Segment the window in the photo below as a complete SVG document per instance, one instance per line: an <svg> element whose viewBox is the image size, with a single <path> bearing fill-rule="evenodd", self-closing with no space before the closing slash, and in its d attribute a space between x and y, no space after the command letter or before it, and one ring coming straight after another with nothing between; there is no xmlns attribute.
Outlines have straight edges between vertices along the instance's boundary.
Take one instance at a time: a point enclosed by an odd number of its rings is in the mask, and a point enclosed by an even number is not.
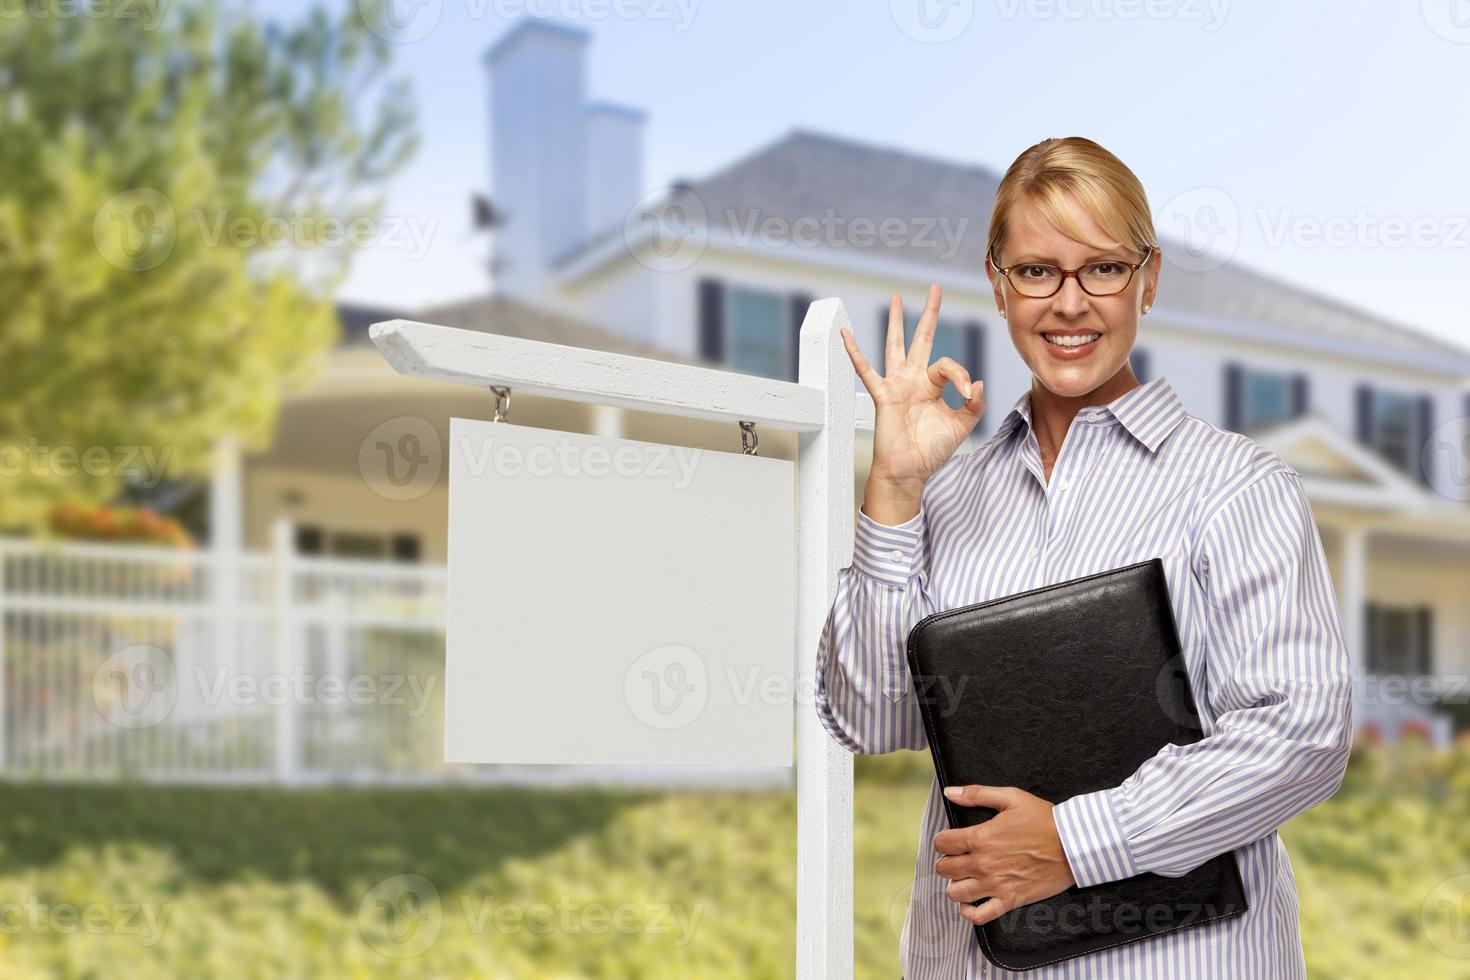
<svg viewBox="0 0 1470 980"><path fill-rule="evenodd" d="M1356 435L1359 442L1373 449L1389 461L1428 486L1432 486L1433 453L1427 445L1435 426L1435 397L1430 394L1410 394L1405 392L1381 389L1361 382L1356 389Z"/></svg>
<svg viewBox="0 0 1470 980"><path fill-rule="evenodd" d="M418 562L421 557L421 543L418 534L400 533L386 535L368 532L326 531L321 526L297 526L295 536L296 552L302 555L376 559L389 558L401 562Z"/></svg>
<svg viewBox="0 0 1470 980"><path fill-rule="evenodd" d="M726 319L728 326L728 362L732 370L767 377L784 379L791 376L791 368L788 363L791 327L788 317L789 309L785 297L777 293L731 286L726 291L727 300Z"/></svg>
<svg viewBox="0 0 1470 980"><path fill-rule="evenodd" d="M1297 417L1307 412L1308 380L1305 374L1276 371L1231 362L1225 365L1225 428L1244 432L1280 423Z"/></svg>
<svg viewBox="0 0 1470 980"><path fill-rule="evenodd" d="M1410 467L1413 445L1413 401L1406 396L1397 393L1375 392L1373 411L1374 444L1385 457L1405 468Z"/></svg>
<svg viewBox="0 0 1470 980"><path fill-rule="evenodd" d="M975 323L956 323L941 317L936 326L930 357L930 364L946 355L967 368L973 380L984 380L984 370L980 348L980 326ZM920 311L905 313L905 350L911 346ZM965 400L953 385L947 382L943 396L945 403L952 408L960 408ZM887 307L884 306L880 316L879 349L885 349L887 326Z"/></svg>
<svg viewBox="0 0 1470 980"><path fill-rule="evenodd" d="M1431 606L1393 606L1371 602L1366 604L1367 628L1367 673L1376 676L1414 677L1431 673L1432 667L1431 645L1432 641L1433 611Z"/></svg>

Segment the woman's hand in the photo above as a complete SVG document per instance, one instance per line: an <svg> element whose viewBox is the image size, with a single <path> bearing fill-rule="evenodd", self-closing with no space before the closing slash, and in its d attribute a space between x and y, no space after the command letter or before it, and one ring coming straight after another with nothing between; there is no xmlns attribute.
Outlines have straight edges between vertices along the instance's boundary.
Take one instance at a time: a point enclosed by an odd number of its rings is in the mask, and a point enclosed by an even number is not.
<svg viewBox="0 0 1470 980"><path fill-rule="evenodd" d="M897 293L891 295L885 357L886 375L878 375L861 352L850 330L841 330L845 346L856 371L875 404L874 454L863 509L880 522L894 524L917 514L921 491L925 483L953 454L975 426L984 411L983 382L972 383L967 369L948 356L929 363L942 294L937 284L931 286L909 350L905 353L902 301ZM952 381L967 402L959 409L951 409L941 398L946 380Z"/></svg>
<svg viewBox="0 0 1470 980"><path fill-rule="evenodd" d="M985 806L999 811L989 820L976 826L946 830L934 836L933 847L944 856L935 864L935 874L951 880L945 894L959 904L961 917L980 926L1014 909L1058 894L1076 884L1052 815L1053 804L1016 787L970 786L946 788L946 797L961 806ZM977 906L968 904L983 898L990 899Z"/></svg>

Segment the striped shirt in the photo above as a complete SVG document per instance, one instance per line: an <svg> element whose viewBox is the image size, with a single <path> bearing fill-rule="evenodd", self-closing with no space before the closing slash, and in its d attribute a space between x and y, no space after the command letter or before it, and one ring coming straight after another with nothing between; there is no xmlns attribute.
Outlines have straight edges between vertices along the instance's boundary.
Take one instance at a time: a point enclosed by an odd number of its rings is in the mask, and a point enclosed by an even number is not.
<svg viewBox="0 0 1470 980"><path fill-rule="evenodd" d="M1336 792L1351 746L1351 664L1319 534L1297 470L1251 439L1188 414L1166 379L1161 376L1102 405L1082 408L1071 422L1048 482L1031 422L1029 391L1022 394L992 437L976 450L951 456L922 489L920 514L898 526L884 526L858 510L852 564L842 569L817 654L816 708L829 735L855 754L928 749L906 662L906 634L922 616L1157 557L1162 558L1186 666L1206 736L1192 745L1166 745L1119 785L1051 803L1063 849L1079 887L1148 872L1179 877L1218 853L1234 850L1246 890L1249 912L1020 973L997 968L981 954L973 930L934 871L933 837L948 827L936 779L924 810L912 892L900 943L904 980L965 980L979 977L1076 978L1080 980L1289 980L1306 976L1294 874L1277 827Z"/></svg>

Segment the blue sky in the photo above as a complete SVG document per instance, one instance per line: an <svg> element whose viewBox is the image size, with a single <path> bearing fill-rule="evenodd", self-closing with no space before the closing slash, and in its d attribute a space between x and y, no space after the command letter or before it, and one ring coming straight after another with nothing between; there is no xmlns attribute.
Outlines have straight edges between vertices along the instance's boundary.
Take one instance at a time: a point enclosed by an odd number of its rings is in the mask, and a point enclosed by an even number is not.
<svg viewBox="0 0 1470 980"><path fill-rule="evenodd" d="M1175 222L1219 213L1171 209L1203 200L1233 209L1236 261L1470 346L1470 192L1465 178L1470 136L1462 101L1470 86L1470 3L1465 0L1359 0L1309 4L1259 0L720 0L424 0L409 29L425 36L397 46L397 69L414 83L425 141L414 163L392 183L386 211L405 222L396 246L361 254L343 298L409 307L485 291L484 240L468 227L468 195L488 189L488 97L480 53L523 15L543 15L590 30L589 95L647 110L645 191L704 174L798 126L990 167L998 174L1026 147L1047 136L1085 135L1108 147L1140 175L1155 213ZM299 4L273 0L252 5L261 13L295 17Z"/></svg>

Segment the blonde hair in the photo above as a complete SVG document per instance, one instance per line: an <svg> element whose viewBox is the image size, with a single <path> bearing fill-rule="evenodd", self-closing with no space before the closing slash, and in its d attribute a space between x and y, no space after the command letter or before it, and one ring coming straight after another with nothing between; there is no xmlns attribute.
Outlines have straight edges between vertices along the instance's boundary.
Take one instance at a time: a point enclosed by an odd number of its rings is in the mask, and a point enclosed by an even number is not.
<svg viewBox="0 0 1470 980"><path fill-rule="evenodd" d="M1001 266L998 254L1009 230L1010 216L1017 204L1034 203L1045 219L1068 236L1100 250L1122 244L1142 252L1158 246L1149 205L1141 183L1133 172L1107 149L1084 137L1047 138L1024 151L1007 170L998 187L990 221L986 253L997 268ZM1116 242L1097 242L1090 240L1072 218L1063 196L1072 194L1084 209Z"/></svg>

